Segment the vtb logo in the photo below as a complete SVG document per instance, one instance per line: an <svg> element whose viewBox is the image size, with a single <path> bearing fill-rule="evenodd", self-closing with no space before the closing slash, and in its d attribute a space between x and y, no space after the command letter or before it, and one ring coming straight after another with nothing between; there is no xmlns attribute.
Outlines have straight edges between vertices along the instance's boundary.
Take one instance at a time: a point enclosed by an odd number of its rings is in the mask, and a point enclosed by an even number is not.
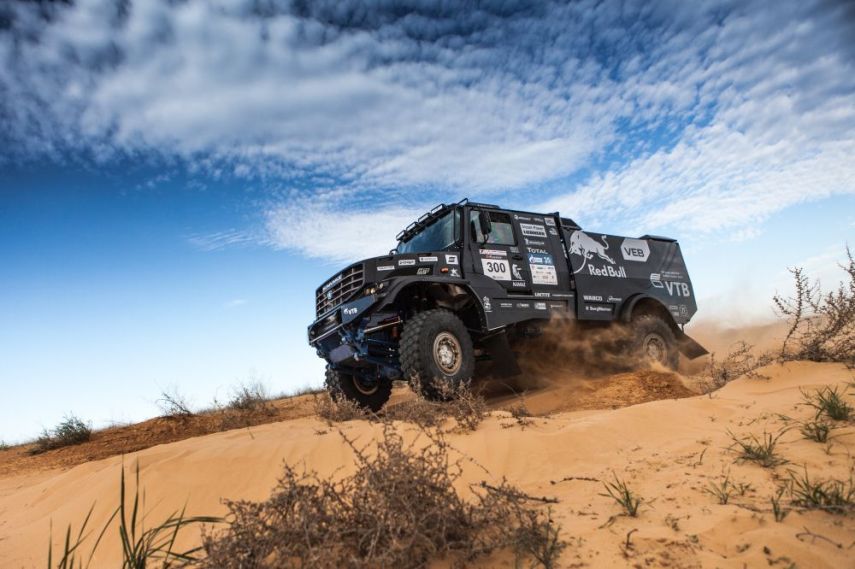
<svg viewBox="0 0 855 569"><path fill-rule="evenodd" d="M691 297L691 292L688 283L666 280L662 280L660 273L652 273L650 276L651 285L656 288L665 289L670 296L685 297Z"/></svg>

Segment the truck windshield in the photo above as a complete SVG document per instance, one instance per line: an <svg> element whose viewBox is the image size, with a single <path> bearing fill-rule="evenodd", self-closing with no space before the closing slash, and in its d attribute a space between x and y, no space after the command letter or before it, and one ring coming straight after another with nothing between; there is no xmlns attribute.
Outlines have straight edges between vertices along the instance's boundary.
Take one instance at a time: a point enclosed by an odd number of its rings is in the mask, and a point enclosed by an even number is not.
<svg viewBox="0 0 855 569"><path fill-rule="evenodd" d="M419 232L406 242L401 242L396 249L398 253L412 253L438 251L446 249L456 244L459 239L460 217L460 210L456 209L439 218Z"/></svg>

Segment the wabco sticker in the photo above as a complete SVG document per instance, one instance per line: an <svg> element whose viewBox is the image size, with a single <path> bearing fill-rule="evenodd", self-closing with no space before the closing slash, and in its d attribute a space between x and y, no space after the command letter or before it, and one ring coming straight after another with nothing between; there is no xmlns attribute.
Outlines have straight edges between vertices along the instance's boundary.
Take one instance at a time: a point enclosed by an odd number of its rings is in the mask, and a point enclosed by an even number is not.
<svg viewBox="0 0 855 569"><path fill-rule="evenodd" d="M508 261L503 259L481 258L484 275L489 277L495 280L506 281L512 280Z"/></svg>
<svg viewBox="0 0 855 569"><path fill-rule="evenodd" d="M435 256L425 256L423 257L419 257L419 262L437 262L439 257Z"/></svg>
<svg viewBox="0 0 855 569"><path fill-rule="evenodd" d="M401 266L412 266L416 263L415 259L403 259L398 261L398 265Z"/></svg>
<svg viewBox="0 0 855 569"><path fill-rule="evenodd" d="M524 223L520 223L520 228L524 236L546 238L547 236L546 230L545 226L536 224Z"/></svg>
<svg viewBox="0 0 855 569"><path fill-rule="evenodd" d="M458 265L458 256L455 254L446 254L445 256L445 260L446 264L451 265Z"/></svg>
<svg viewBox="0 0 855 569"><path fill-rule="evenodd" d="M552 265L530 264L532 279L532 283L538 285L557 285L557 275L555 267Z"/></svg>
<svg viewBox="0 0 855 569"><path fill-rule="evenodd" d="M392 265L386 265L382 266L379 266L377 267L377 271L387 271L394 270L395 267Z"/></svg>

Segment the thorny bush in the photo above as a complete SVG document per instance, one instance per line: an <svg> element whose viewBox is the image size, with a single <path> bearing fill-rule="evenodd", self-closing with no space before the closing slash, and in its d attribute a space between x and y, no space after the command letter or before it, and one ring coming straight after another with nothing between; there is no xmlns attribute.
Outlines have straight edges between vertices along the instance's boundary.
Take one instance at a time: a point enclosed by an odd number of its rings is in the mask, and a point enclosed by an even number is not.
<svg viewBox="0 0 855 569"><path fill-rule="evenodd" d="M462 459L451 460L449 447L440 432L421 429L427 441L419 437L409 445L391 423L383 424L383 434L373 452L358 446L341 433L355 454L356 472L340 480L311 473L302 473L288 465L273 494L266 502L227 502L231 523L227 530L205 536L203 543L208 556L202 566L221 569L289 567L396 568L420 568L432 559L445 558L457 565L500 549L514 550L519 560L527 559L551 568L564 545L550 516L531 505L533 499L507 484L473 486L473 498L465 501L454 488L462 473Z"/></svg>
<svg viewBox="0 0 855 569"><path fill-rule="evenodd" d="M785 360L797 359L824 362L840 362L855 367L855 261L848 246L846 250L848 262L840 267L845 271L847 279L839 285L837 289L829 292L822 292L818 281L812 281L801 268L790 269L794 279L795 289L794 296L788 298L777 295L773 298L778 313L788 321L789 326L787 335L781 350L781 358Z"/></svg>

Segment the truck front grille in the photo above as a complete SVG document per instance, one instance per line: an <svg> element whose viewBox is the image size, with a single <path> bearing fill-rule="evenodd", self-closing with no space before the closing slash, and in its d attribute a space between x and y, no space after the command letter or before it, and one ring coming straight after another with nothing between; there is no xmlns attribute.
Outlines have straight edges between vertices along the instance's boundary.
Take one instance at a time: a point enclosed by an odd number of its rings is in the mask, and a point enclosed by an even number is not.
<svg viewBox="0 0 855 569"><path fill-rule="evenodd" d="M364 286L364 268L363 264L357 264L345 269L341 274L337 275L326 284L317 290L316 295L316 316L319 317L348 300Z"/></svg>

